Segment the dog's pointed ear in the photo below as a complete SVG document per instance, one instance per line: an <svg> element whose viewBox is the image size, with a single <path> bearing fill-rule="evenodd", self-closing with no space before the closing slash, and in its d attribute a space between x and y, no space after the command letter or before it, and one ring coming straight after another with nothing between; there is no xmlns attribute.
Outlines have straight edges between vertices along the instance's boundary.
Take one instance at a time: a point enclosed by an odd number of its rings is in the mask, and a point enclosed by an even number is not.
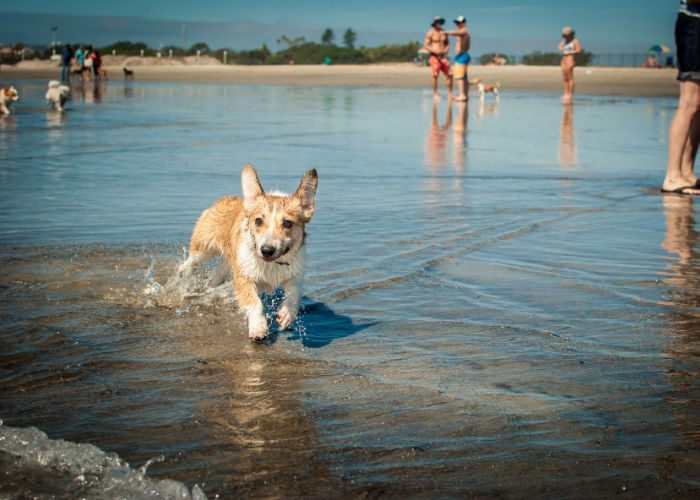
<svg viewBox="0 0 700 500"><path fill-rule="evenodd" d="M244 203L244 207L247 209L251 207L255 199L264 193L259 181L256 171L249 162L243 169L241 177L242 191Z"/></svg>
<svg viewBox="0 0 700 500"><path fill-rule="evenodd" d="M293 195L301 201L302 215L306 223L310 220L314 212L314 199L316 192L318 181L317 173L315 169L311 169L304 175L299 186Z"/></svg>

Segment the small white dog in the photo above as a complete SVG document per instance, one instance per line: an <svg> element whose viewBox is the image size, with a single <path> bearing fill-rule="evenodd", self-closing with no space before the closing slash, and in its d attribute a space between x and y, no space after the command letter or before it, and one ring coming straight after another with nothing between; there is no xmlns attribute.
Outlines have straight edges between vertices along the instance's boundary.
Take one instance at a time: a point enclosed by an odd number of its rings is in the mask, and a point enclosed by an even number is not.
<svg viewBox="0 0 700 500"><path fill-rule="evenodd" d="M0 90L0 112L8 115L11 114L10 109L11 104L18 101L19 97L18 93L14 87L10 86L9 88L4 88Z"/></svg>
<svg viewBox="0 0 700 500"><path fill-rule="evenodd" d="M478 89L480 93L480 99L484 99L486 93L489 92L493 93L498 100L499 94L500 83L496 82L494 85L486 84L486 85L480 82L478 84Z"/></svg>
<svg viewBox="0 0 700 500"><path fill-rule="evenodd" d="M70 95L70 88L56 80L51 80L48 84L48 89L45 96L47 104L53 104L58 111L63 111L65 103L66 103Z"/></svg>
<svg viewBox="0 0 700 500"><path fill-rule="evenodd" d="M277 314L280 331L289 328L296 317L302 296L305 260L305 226L310 220L314 211L314 200L318 181L316 169L311 169L304 175L297 190L290 195L276 191L264 192L253 166L249 164L244 167L241 176L243 199L228 196L220 199L210 208L202 213L192 232L188 259L179 267L178 274L180 278L188 277L196 265L216 256L221 256L220 265L209 286L218 286L230 271L233 275L236 301L240 309L245 312L248 323L249 338L263 341L268 335L268 326L259 295L263 291L272 292L279 286L285 291L285 299Z"/></svg>

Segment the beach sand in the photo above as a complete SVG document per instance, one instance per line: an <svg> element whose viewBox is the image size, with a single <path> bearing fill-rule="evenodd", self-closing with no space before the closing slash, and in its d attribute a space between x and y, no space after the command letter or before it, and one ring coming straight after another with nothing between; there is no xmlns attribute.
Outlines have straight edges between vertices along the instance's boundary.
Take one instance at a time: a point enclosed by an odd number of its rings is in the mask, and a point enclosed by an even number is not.
<svg viewBox="0 0 700 500"><path fill-rule="evenodd" d="M429 68L410 63L355 65L321 65L257 66L223 65L213 58L203 57L192 57L181 59L104 56L104 65L110 80L124 80L122 67L125 63L135 74L135 80L206 83L296 85L429 88L431 78ZM624 96L655 96L676 97L680 92L675 69L624 68L612 67L577 67L575 71L576 93ZM500 67L472 65L469 69L469 78L481 78L484 83L500 83L502 90L559 93L564 91L559 66L527 66L521 65ZM53 61L25 61L13 66L1 66L0 81L4 85L23 79L51 79L60 77L60 67ZM441 76L438 88L444 92L445 80Z"/></svg>

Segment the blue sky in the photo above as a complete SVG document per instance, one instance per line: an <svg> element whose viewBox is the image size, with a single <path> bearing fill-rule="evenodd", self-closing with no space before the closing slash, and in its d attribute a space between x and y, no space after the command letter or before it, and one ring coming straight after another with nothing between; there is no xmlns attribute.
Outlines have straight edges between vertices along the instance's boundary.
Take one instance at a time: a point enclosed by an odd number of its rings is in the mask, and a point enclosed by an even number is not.
<svg viewBox="0 0 700 500"><path fill-rule="evenodd" d="M151 47L183 44L182 24L187 24L187 46L203 41L214 49L224 47L240 50L256 48L265 42L273 51L286 47L275 42L283 34L291 38L303 36L310 41L320 41L321 34L328 26L335 32L337 44L341 44L343 31L351 27L357 34L357 45L374 46L387 43L403 43L414 40L422 41L433 17L438 14L449 20L461 14L467 17L467 26L472 35L472 55L493 52L520 55L537 50L548 51L556 49L562 26L569 25L575 29L584 49L597 53L645 52L651 44L662 43L674 49L673 30L679 0L586 0L574 2L563 0L535 0L531 1L499 0L495 2L474 1L356 0L341 2L313 0L270 0L254 2L206 0L121 0L117 2L94 0L23 0L15 3L7 2L0 8L3 26L0 36L0 44L22 42L34 45L51 44L51 26L57 26L56 40L66 43L90 43L100 47L121 40L146 42Z"/></svg>

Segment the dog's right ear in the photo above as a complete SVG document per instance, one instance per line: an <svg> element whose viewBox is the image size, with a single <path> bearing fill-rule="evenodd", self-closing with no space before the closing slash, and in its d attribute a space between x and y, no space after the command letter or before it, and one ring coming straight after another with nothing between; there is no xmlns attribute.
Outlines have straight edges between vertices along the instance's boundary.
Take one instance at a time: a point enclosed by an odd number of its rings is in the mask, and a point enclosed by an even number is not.
<svg viewBox="0 0 700 500"><path fill-rule="evenodd" d="M249 162L244 168L242 172L241 179L244 208L249 209L252 205L257 197L265 193L264 192L261 186L256 172L252 165Z"/></svg>

